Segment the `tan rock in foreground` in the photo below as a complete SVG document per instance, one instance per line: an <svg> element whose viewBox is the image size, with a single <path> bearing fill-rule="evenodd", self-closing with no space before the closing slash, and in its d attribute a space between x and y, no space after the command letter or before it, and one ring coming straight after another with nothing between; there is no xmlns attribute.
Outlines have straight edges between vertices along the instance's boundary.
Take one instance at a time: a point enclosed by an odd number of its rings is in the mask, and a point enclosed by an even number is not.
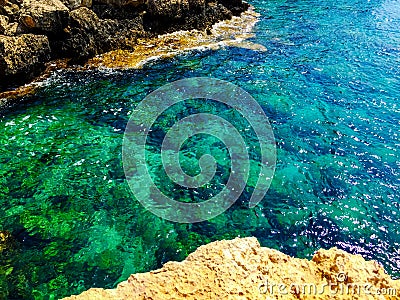
<svg viewBox="0 0 400 300"><path fill-rule="evenodd" d="M375 261L365 261L360 255L352 255L335 248L317 251L312 260L292 258L278 251L267 248L262 248L256 238L237 239L229 241L219 241L200 247L183 262L170 262L164 265L161 269L147 273L131 275L127 281L122 282L115 290L91 289L78 296L73 296L65 299L213 299L400 299L400 280L394 281L386 274L381 266Z"/></svg>

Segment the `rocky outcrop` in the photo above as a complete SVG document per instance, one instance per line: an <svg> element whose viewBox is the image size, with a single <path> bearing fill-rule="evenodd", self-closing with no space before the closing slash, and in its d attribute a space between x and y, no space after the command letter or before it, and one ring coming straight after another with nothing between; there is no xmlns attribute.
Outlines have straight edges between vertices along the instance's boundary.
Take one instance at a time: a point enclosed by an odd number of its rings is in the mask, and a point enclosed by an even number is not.
<svg viewBox="0 0 400 300"><path fill-rule="evenodd" d="M10 0L0 0L0 15L4 15L9 17L12 21L16 21L17 16L20 9L18 2Z"/></svg>
<svg viewBox="0 0 400 300"><path fill-rule="evenodd" d="M2 89L8 86L12 86L31 79L36 73L44 68L46 63L53 59L67 58L72 63L81 63L94 56L113 50L135 50L137 39L150 38L162 33L166 33L180 30L201 29L208 29L216 22L227 19L246 10L248 5L240 0L231 1L217 0L45 0L0 0L0 39L2 47L0 51L0 80ZM9 46L13 44L18 51Z"/></svg>
<svg viewBox="0 0 400 300"><path fill-rule="evenodd" d="M130 19L117 20L113 19L100 19L95 12L85 7L82 7L70 12L70 28L64 34L63 39L53 41L52 45L53 49L57 49L60 57L67 55L73 58L73 62L78 62L83 61L90 57L115 49L134 49L138 37L145 36L142 19L140 16L134 16Z"/></svg>
<svg viewBox="0 0 400 300"><path fill-rule="evenodd" d="M9 22L9 18L7 16L1 15L0 16L0 34L3 34L8 26Z"/></svg>
<svg viewBox="0 0 400 300"><path fill-rule="evenodd" d="M234 14L225 6L220 3L220 1L192 0L175 0L171 1L159 0L147 0L147 8L149 13L145 15L144 22L146 27L155 32L164 32L165 25L166 23L171 30L168 31L187 30L194 28L209 28L213 24L220 20L230 19ZM243 7L242 12L246 10L248 7L247 3L242 2Z"/></svg>
<svg viewBox="0 0 400 300"><path fill-rule="evenodd" d="M72 10L76 9L80 7L85 7L90 8L92 5L92 0L62 0L62 3L66 6L71 10Z"/></svg>
<svg viewBox="0 0 400 300"><path fill-rule="evenodd" d="M144 0L99 0L96 2L100 3L117 6L131 6L136 7L145 4L146 1Z"/></svg>
<svg viewBox="0 0 400 300"><path fill-rule="evenodd" d="M156 17L161 17L165 18L178 19L183 17L191 10L189 9L194 9L194 11L204 10L205 4L205 0L185 0L171 1L167 2L162 0L148 0L148 10L150 14Z"/></svg>
<svg viewBox="0 0 400 300"><path fill-rule="evenodd" d="M234 14L232 15L239 15L243 10L247 8L247 4L243 2L240 0L221 0L220 3L227 8Z"/></svg>
<svg viewBox="0 0 400 300"><path fill-rule="evenodd" d="M27 32L34 32L54 34L60 33L67 26L69 18L69 9L59 0L24 0L22 6L20 14L20 23L25 26Z"/></svg>
<svg viewBox="0 0 400 300"><path fill-rule="evenodd" d="M205 49L216 50L222 47L229 46L250 49L254 51L264 51L268 50L264 46L252 42L247 39L254 37L253 28L258 21L260 15L254 10L254 6L250 8L239 16L235 16L231 19L216 23L209 30L211 34L200 30L181 31L159 35L157 37L145 39L138 39L134 50L121 50L111 51L88 60L86 66L90 68L131 68L140 69L148 62L155 59L169 59L175 56L183 53L200 49L205 50Z"/></svg>
<svg viewBox="0 0 400 300"><path fill-rule="evenodd" d="M261 247L255 238L246 238L229 241L219 241L200 247L183 262L170 262L164 265L161 269L147 273L131 275L127 281L120 283L115 290L107 290L95 288L87 291L78 296L72 296L64 299L74 300L105 299L338 299L398 299L397 293L400 292L400 281L392 280L378 263L374 261L365 261L361 256L349 254L336 248L317 251L311 261L291 257L276 250Z"/></svg>
<svg viewBox="0 0 400 300"><path fill-rule="evenodd" d="M43 62L50 60L50 48L48 38L42 35L27 34L23 34L15 37L4 36L0 35L0 88L8 85L16 85L22 83L24 78L36 76L41 72L44 65Z"/></svg>

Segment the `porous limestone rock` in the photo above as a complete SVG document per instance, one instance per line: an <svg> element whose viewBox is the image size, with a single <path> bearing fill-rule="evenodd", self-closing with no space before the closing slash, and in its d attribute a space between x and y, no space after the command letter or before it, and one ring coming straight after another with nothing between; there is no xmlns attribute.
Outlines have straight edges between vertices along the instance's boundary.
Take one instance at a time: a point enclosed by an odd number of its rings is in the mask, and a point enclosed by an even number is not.
<svg viewBox="0 0 400 300"><path fill-rule="evenodd" d="M71 21L72 23L72 27L80 28L88 32L90 32L94 31L99 24L100 20L96 14L91 10L87 8L83 7L72 11L70 14Z"/></svg>
<svg viewBox="0 0 400 300"><path fill-rule="evenodd" d="M136 7L145 4L146 0L97 0L98 3L106 4L110 5L121 6L131 6Z"/></svg>
<svg viewBox="0 0 400 300"><path fill-rule="evenodd" d="M240 238L229 241L219 241L200 247L183 262L168 262L161 269L147 273L131 275L127 281L120 283L115 290L107 290L96 288L91 289L78 296L72 296L64 300L115 299L241 299L333 299L339 300L362 299L400 299L394 294L400 292L400 281L393 280L387 275L379 264L373 261L365 261L360 255L352 255L336 248L317 251L311 261L304 259L293 258L276 250L261 247L256 238Z"/></svg>
<svg viewBox="0 0 400 300"><path fill-rule="evenodd" d="M70 11L70 27L62 40L57 43L53 43L53 48L64 55L68 55L76 61L83 60L98 54L104 53L113 49L120 49L133 48L136 41L137 36L144 35L144 31L140 15L135 18L121 20L105 19L100 19L93 10L83 7Z"/></svg>
<svg viewBox="0 0 400 300"><path fill-rule="evenodd" d="M178 19L183 17L188 14L189 11L193 13L194 12L199 12L204 11L205 5L205 0L147 0L147 7L149 14L155 17L167 18L172 19Z"/></svg>
<svg viewBox="0 0 400 300"><path fill-rule="evenodd" d="M63 4L71 10L72 10L76 9L80 7L85 7L90 8L92 5L92 0L61 0Z"/></svg>
<svg viewBox="0 0 400 300"><path fill-rule="evenodd" d="M230 10L233 14L234 15L239 15L242 11L247 9L249 5L241 0L220 0L219 2L224 6Z"/></svg>
<svg viewBox="0 0 400 300"><path fill-rule="evenodd" d="M25 34L14 37L0 35L0 78L8 77L13 78L19 75L23 78L29 77L29 74L37 73L39 71L44 67L44 63L48 61L50 57L50 50L48 38L42 35L26 34ZM0 82L3 84L6 82Z"/></svg>
<svg viewBox="0 0 400 300"><path fill-rule="evenodd" d="M22 6L20 14L20 23L24 25L30 32L34 32L39 31L51 33L57 33L62 32L67 25L69 20L69 9L59 0L24 0Z"/></svg>
<svg viewBox="0 0 400 300"><path fill-rule="evenodd" d="M7 16L1 15L0 16L0 34L3 34L9 23L9 18Z"/></svg>
<svg viewBox="0 0 400 300"><path fill-rule="evenodd" d="M3 34L7 36L15 36L23 33L24 31L20 24L16 22L13 22L8 24L4 27L4 31Z"/></svg>
<svg viewBox="0 0 400 300"><path fill-rule="evenodd" d="M145 21L145 25L150 31L154 31L160 33L164 33L182 30L189 30L194 28L199 29L204 29L209 28L218 21L231 19L233 14L230 10L218 2L208 2L204 0L147 0L147 12L144 19Z"/></svg>
<svg viewBox="0 0 400 300"><path fill-rule="evenodd" d="M22 53L39 53L43 63L32 63L35 59L29 56L24 60L19 53L12 51L8 53L0 52L0 61L6 68L0 71L0 91L14 87L21 83L26 83L30 80L33 73L38 73L50 59L66 59L72 64L82 64L94 56L114 50L127 50L132 51L136 48L138 40L152 38L161 34L193 29L208 30L219 21L231 19L233 14L228 8L221 4L221 0L95 0L0 0L0 34L11 37L16 37L26 34L44 35L48 41L44 44L46 48L39 51L35 48L31 49L23 49L19 47ZM243 4L241 0L233 0L233 6ZM11 67L11 54L15 54L15 62ZM40 38L37 42L33 43L34 47L44 39ZM17 39L6 39L8 44ZM25 70L29 69L28 73L17 71L21 69ZM49 47L52 52L47 56ZM34 66L39 66L33 72ZM8 77L18 74L16 77Z"/></svg>
<svg viewBox="0 0 400 300"><path fill-rule="evenodd" d="M163 0L147 0L147 7L149 14L156 17L169 18L173 19L178 18L182 18L189 9L189 0L173 0L169 1Z"/></svg>
<svg viewBox="0 0 400 300"><path fill-rule="evenodd" d="M17 16L20 9L19 4L15 3L14 1L6 0L0 0L0 14L10 17L14 22L16 16Z"/></svg>

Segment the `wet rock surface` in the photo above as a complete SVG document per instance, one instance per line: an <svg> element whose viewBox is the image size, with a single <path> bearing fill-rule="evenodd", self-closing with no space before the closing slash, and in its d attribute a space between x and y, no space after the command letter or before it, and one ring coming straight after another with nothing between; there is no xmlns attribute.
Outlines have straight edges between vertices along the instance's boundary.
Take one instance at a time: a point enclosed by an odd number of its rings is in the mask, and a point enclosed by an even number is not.
<svg viewBox="0 0 400 300"><path fill-rule="evenodd" d="M240 0L231 1L213 0L94 0L0 0L0 91L29 81L44 69L47 62L55 59L66 58L73 64L83 63L90 58L113 50L134 50L138 39L152 38L159 34L183 30L198 29L202 30L209 29L212 25L221 20L225 20L246 10L249 6Z"/></svg>

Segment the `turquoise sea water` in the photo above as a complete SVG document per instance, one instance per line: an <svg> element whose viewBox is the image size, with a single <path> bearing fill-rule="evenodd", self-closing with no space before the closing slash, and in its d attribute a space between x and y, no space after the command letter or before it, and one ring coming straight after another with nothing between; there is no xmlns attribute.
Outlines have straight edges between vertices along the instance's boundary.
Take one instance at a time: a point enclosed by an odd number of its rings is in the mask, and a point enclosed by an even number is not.
<svg viewBox="0 0 400 300"><path fill-rule="evenodd" d="M215 51L195 52L167 61L154 63L138 71L72 73L59 72L35 95L16 107L4 111L0 120L1 136L0 167L0 230L10 230L16 241L0 254L0 299L55 299L93 287L113 287L132 273L147 271L159 267L168 260L181 260L200 245L214 240L242 236L256 236L262 244L295 256L310 258L316 249L335 247L379 261L393 277L400 278L399 226L400 166L400 111L399 104L400 78L400 5L399 1L327 1L272 1L252 0L261 17L251 41L266 46L266 52L231 47ZM150 92L171 81L194 76L208 76L229 81L249 92L262 106L273 128L277 144L277 169L270 189L262 202L253 210L246 205L254 185L251 181L240 199L225 214L206 222L189 225L165 221L144 210L132 195L125 180L121 159L123 133L129 117L136 105ZM178 200L203 199L221 189L229 173L224 146L212 138L200 136L187 142L182 153L183 169L193 175L199 171L194 159L205 152L218 157L217 176L208 187L199 192L181 189L166 181L156 149L168 126L192 112L210 112L227 118L240 127L248 126L240 116L211 101L198 106L192 103L174 107L161 118L150 139L147 158L153 178L164 191ZM250 131L245 141L250 145L256 144ZM250 155L257 158L255 149Z"/></svg>

